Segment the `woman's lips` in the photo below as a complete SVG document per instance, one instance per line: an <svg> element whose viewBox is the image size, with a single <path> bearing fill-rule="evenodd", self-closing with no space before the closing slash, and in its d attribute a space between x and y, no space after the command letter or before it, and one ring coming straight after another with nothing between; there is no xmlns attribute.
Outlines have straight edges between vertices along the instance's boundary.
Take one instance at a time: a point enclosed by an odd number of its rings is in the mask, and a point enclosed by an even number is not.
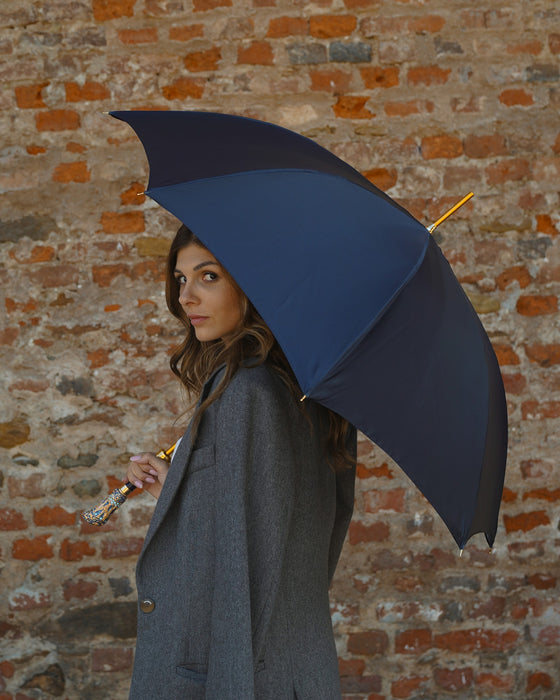
<svg viewBox="0 0 560 700"><path fill-rule="evenodd" d="M189 317L191 324L195 326L200 324L204 322L209 317L203 316L198 316L194 315Z"/></svg>

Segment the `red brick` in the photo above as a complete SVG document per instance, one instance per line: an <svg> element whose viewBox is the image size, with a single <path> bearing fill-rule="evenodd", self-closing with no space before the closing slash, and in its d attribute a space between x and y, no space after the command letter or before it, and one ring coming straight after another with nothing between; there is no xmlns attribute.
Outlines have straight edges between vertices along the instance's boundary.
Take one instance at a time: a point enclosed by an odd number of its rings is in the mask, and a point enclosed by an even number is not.
<svg viewBox="0 0 560 700"><path fill-rule="evenodd" d="M128 45L152 43L156 43L158 40L157 28L153 27L144 27L146 28L132 29L128 29L118 30L118 37L121 42Z"/></svg>
<svg viewBox="0 0 560 700"><path fill-rule="evenodd" d="M118 540L107 540L103 542L102 549L102 556L104 559L115 558L122 558L139 554L141 550L143 542L143 539L138 537L129 537Z"/></svg>
<svg viewBox="0 0 560 700"><path fill-rule="evenodd" d="M111 672L126 671L132 669L133 651L131 648L100 648L92 650L92 670L95 672Z"/></svg>
<svg viewBox="0 0 560 700"><path fill-rule="evenodd" d="M212 71L216 70L221 59L221 52L219 47L212 47L212 48L205 50L193 52L187 55L184 60L185 67L191 72L195 72Z"/></svg>
<svg viewBox="0 0 560 700"><path fill-rule="evenodd" d="M526 295L524 296L520 296L516 305L517 312L526 316L532 316L556 313L558 310L558 301L556 296L552 295Z"/></svg>
<svg viewBox="0 0 560 700"><path fill-rule="evenodd" d="M400 654L408 654L417 655L423 653L432 647L432 632L428 629L414 629L404 631L395 635L395 653Z"/></svg>
<svg viewBox="0 0 560 700"><path fill-rule="evenodd" d="M2 508L0 511L0 531L22 530L27 528L28 525L22 513L10 508Z"/></svg>
<svg viewBox="0 0 560 700"><path fill-rule="evenodd" d="M422 157L425 159L448 158L455 158L460 156L463 152L463 148L461 140L453 136L443 134L438 136L425 137L422 139L421 146Z"/></svg>
<svg viewBox="0 0 560 700"><path fill-rule="evenodd" d="M405 117L413 114L430 113L434 111L434 103L426 100L411 100L404 102L394 102L390 101L385 103L384 108L385 114L390 117Z"/></svg>
<svg viewBox="0 0 560 700"><path fill-rule="evenodd" d="M169 100L184 100L189 98L198 99L202 98L204 91L204 81L200 79L183 78L179 78L171 84L162 88L162 93L165 98Z"/></svg>
<svg viewBox="0 0 560 700"><path fill-rule="evenodd" d="M472 668L457 668L453 669L439 668L434 668L434 680L436 685L447 691L454 692L468 688L473 685L474 673Z"/></svg>
<svg viewBox="0 0 560 700"><path fill-rule="evenodd" d="M75 130L80 127L80 117L76 111L59 109L43 112L38 112L35 116L36 128L40 131L54 131Z"/></svg>
<svg viewBox="0 0 560 700"><path fill-rule="evenodd" d="M374 477L379 478L386 478L390 480L395 478L387 463L383 463L382 465L375 467L368 467L358 462L356 472L359 479L366 479Z"/></svg>
<svg viewBox="0 0 560 700"><path fill-rule="evenodd" d="M47 149L44 147L35 145L31 145L26 147L26 150L28 154L32 155L36 155L43 154L47 152Z"/></svg>
<svg viewBox="0 0 560 700"><path fill-rule="evenodd" d="M110 362L109 351L107 348L99 348L99 349L91 351L87 353L88 360L90 364L91 369L96 369L105 366Z"/></svg>
<svg viewBox="0 0 560 700"><path fill-rule="evenodd" d="M25 477L9 476L7 482L9 495L11 499L20 497L29 499L40 498L45 495L45 489L43 483L44 475L39 473L34 473Z"/></svg>
<svg viewBox="0 0 560 700"><path fill-rule="evenodd" d="M139 211L134 211L130 212L103 212L100 221L104 232L112 234L125 233L140 233L145 230L144 213Z"/></svg>
<svg viewBox="0 0 560 700"><path fill-rule="evenodd" d="M352 545L364 542L378 542L388 539L390 531L388 523L383 522L379 522L367 525L359 521L355 520L351 522L349 529L349 541Z"/></svg>
<svg viewBox="0 0 560 700"><path fill-rule="evenodd" d="M21 592L10 596L9 603L10 610L15 611L23 611L35 609L49 608L52 604L49 594L42 591L36 591L30 594Z"/></svg>
<svg viewBox="0 0 560 700"><path fill-rule="evenodd" d="M312 36L324 39L350 35L356 29L357 23L356 17L352 15L319 15L310 17L309 24L309 31Z"/></svg>
<svg viewBox="0 0 560 700"><path fill-rule="evenodd" d="M146 198L144 194L144 186L139 182L133 182L129 188L123 192L120 196L121 204L125 206L135 205L139 205L144 203Z"/></svg>
<svg viewBox="0 0 560 700"><path fill-rule="evenodd" d="M46 288L53 288L73 285L77 283L80 276L77 267L69 264L58 264L54 265L45 265L29 272L29 277L35 282Z"/></svg>
<svg viewBox="0 0 560 700"><path fill-rule="evenodd" d="M410 18L408 25L410 31L418 33L435 33L440 31L445 26L446 22L443 17L436 15L425 15L422 16Z"/></svg>
<svg viewBox="0 0 560 700"><path fill-rule="evenodd" d="M344 676L358 676L363 675L365 668L365 661L362 659L339 659L339 675Z"/></svg>
<svg viewBox="0 0 560 700"><path fill-rule="evenodd" d="M505 160L489 166L486 169L487 180L489 185L502 184L521 180L530 176L530 166L528 160L521 158Z"/></svg>
<svg viewBox="0 0 560 700"><path fill-rule="evenodd" d="M544 510L525 513L522 513L514 516L504 515L504 524L507 533L516 532L528 532L538 527L550 525L550 520L547 514Z"/></svg>
<svg viewBox="0 0 560 700"><path fill-rule="evenodd" d="M87 167L87 162L83 161L76 161L78 162L60 163L55 169L52 177L53 181L63 183L75 182L78 183L84 183L89 182L91 174Z"/></svg>
<svg viewBox="0 0 560 700"><path fill-rule="evenodd" d="M483 618L488 619L500 619L504 615L506 603L505 597L499 596L491 596L481 601L475 602L472 606L469 613L469 618L474 620Z"/></svg>
<svg viewBox="0 0 560 700"><path fill-rule="evenodd" d="M524 42L518 44L514 44L507 47L507 53L511 55L529 54L535 56L542 52L543 46L540 41L530 41Z"/></svg>
<svg viewBox="0 0 560 700"><path fill-rule="evenodd" d="M524 479L540 479L547 480L552 474L554 469L552 463L541 460L523 460L520 465L522 475Z"/></svg>
<svg viewBox="0 0 560 700"><path fill-rule="evenodd" d="M42 95L42 90L49 85L49 81L30 85L17 86L15 89L16 104L21 109L34 109L46 107Z"/></svg>
<svg viewBox="0 0 560 700"><path fill-rule="evenodd" d="M407 77L409 85L414 86L422 85L426 86L439 85L443 85L446 83L451 72L451 69L443 69L435 65L433 66L417 67L409 69Z"/></svg>
<svg viewBox="0 0 560 700"><path fill-rule="evenodd" d="M513 690L515 679L511 676L505 676L490 672L482 672L477 675L475 681L477 686L484 690L493 691L504 691L508 692Z"/></svg>
<svg viewBox="0 0 560 700"><path fill-rule="evenodd" d="M71 542L67 537L61 544L59 554L60 558L66 561L81 561L86 556L92 556L96 554L96 550L91 546L89 542L83 540L81 541Z"/></svg>
<svg viewBox="0 0 560 700"><path fill-rule="evenodd" d="M515 492L510 489L506 487L504 487L502 494L502 503L511 503L516 501L517 500L517 496L516 492Z"/></svg>
<svg viewBox="0 0 560 700"><path fill-rule="evenodd" d="M396 169L376 168L363 172L363 174L369 181L380 189L386 191L396 185L398 176Z"/></svg>
<svg viewBox="0 0 560 700"><path fill-rule="evenodd" d="M284 16L282 17L274 18L270 20L267 35L268 38L282 38L292 36L297 36L306 35L308 31L308 20L300 17L292 17Z"/></svg>
<svg viewBox="0 0 560 700"><path fill-rule="evenodd" d="M232 0L193 0L193 8L195 12L200 11L206 11L214 9L220 7L227 7L232 6Z"/></svg>
<svg viewBox="0 0 560 700"><path fill-rule="evenodd" d="M555 55L560 53L560 33L553 33L549 35L548 42L551 53L555 54Z"/></svg>
<svg viewBox="0 0 560 700"><path fill-rule="evenodd" d="M502 91L498 97L501 103L508 107L519 106L530 106L534 104L534 97L532 93L530 93L523 89L507 89Z"/></svg>
<svg viewBox="0 0 560 700"><path fill-rule="evenodd" d="M406 491L402 488L388 490L375 490L369 491L364 494L364 511L369 512L388 511L401 512L405 512L405 499Z"/></svg>
<svg viewBox="0 0 560 700"><path fill-rule="evenodd" d="M81 85L75 82L69 82L65 83L66 102L92 101L102 100L110 98L110 91L101 83L92 81L88 81Z"/></svg>
<svg viewBox="0 0 560 700"><path fill-rule="evenodd" d="M550 675L544 672L530 672L527 678L526 692L530 693L538 688L551 689L554 685L553 681Z"/></svg>
<svg viewBox="0 0 560 700"><path fill-rule="evenodd" d="M548 646L556 646L560 645L560 627L554 626L549 626L540 630L538 636L538 641Z"/></svg>
<svg viewBox="0 0 560 700"><path fill-rule="evenodd" d="M427 676L410 676L412 677L403 678L391 683L391 698L406 699L415 695L417 691L421 690L421 686L426 683L429 679Z"/></svg>
<svg viewBox="0 0 560 700"><path fill-rule="evenodd" d="M552 236L556 236L559 232L557 226L554 222L552 218L549 214L540 214L536 216L536 228L537 232Z"/></svg>
<svg viewBox="0 0 560 700"><path fill-rule="evenodd" d="M464 143L464 153L470 158L484 158L503 155L507 155L508 151L504 137L498 134L488 135L476 135L472 134L465 138Z"/></svg>
<svg viewBox="0 0 560 700"><path fill-rule="evenodd" d="M512 347L501 343L495 343L493 347L500 366L515 365L519 365L520 361L519 357Z"/></svg>
<svg viewBox="0 0 560 700"><path fill-rule="evenodd" d="M15 667L13 663L9 661L0 661L0 674L5 678L12 678L15 672Z"/></svg>
<svg viewBox="0 0 560 700"><path fill-rule="evenodd" d="M85 599L93 597L96 593L98 589L98 584L91 581L85 581L81 579L77 580L69 579L64 582L63 589L64 599L67 601L74 599Z"/></svg>
<svg viewBox="0 0 560 700"><path fill-rule="evenodd" d="M332 108L336 116L340 118L355 119L370 119L377 116L365 107L366 104L370 98L367 96L351 96L345 95L343 96L339 96L336 103Z"/></svg>
<svg viewBox="0 0 560 700"><path fill-rule="evenodd" d="M237 64L260 65L274 65L274 54L271 45L265 41L255 41L246 47L239 47L237 54Z"/></svg>
<svg viewBox="0 0 560 700"><path fill-rule="evenodd" d="M49 507L50 506L45 506L39 510L35 510L33 515L34 523L39 526L55 526L74 525L76 522L76 515L74 512L70 512L59 506Z"/></svg>
<svg viewBox="0 0 560 700"><path fill-rule="evenodd" d="M359 70L365 87L366 89L387 88L398 86L400 81L399 76L399 67L389 67L385 68L377 67L366 67Z"/></svg>
<svg viewBox="0 0 560 700"><path fill-rule="evenodd" d="M535 400L524 401L521 407L523 420L537 419L539 420L560 417L560 401L547 401L539 402Z"/></svg>
<svg viewBox="0 0 560 700"><path fill-rule="evenodd" d="M527 287L532 281L531 275L525 265L516 265L505 270L496 277L496 284L500 290L504 290L515 281L517 281L521 289Z"/></svg>
<svg viewBox="0 0 560 700"><path fill-rule="evenodd" d="M436 648L443 649L458 653L472 652L478 650L505 651L515 648L519 638L519 632L513 629L504 631L485 629L471 629L467 630L457 630L452 632L435 635L434 640Z"/></svg>
<svg viewBox="0 0 560 700"><path fill-rule="evenodd" d="M309 75L311 80L311 89L317 91L323 91L338 94L348 91L352 77L351 73L335 69L330 70L328 69L323 70L319 69L309 71Z"/></svg>
<svg viewBox="0 0 560 700"><path fill-rule="evenodd" d="M92 6L94 18L97 21L105 21L122 17L132 17L134 13L134 7L137 0L92 0Z"/></svg>
<svg viewBox="0 0 560 700"><path fill-rule="evenodd" d="M552 490L545 488L539 488L541 489L536 489L526 492L523 497L524 501L529 499L538 500L544 500L550 503L554 503L560 501L560 488Z"/></svg>
<svg viewBox="0 0 560 700"><path fill-rule="evenodd" d="M13 541L12 550L12 557L15 559L30 561L37 561L43 559L52 558L54 555L52 547L48 542L50 534L45 535L31 539L21 539Z"/></svg>
<svg viewBox="0 0 560 700"><path fill-rule="evenodd" d="M536 573L528 576L527 579L528 584L534 587L538 590L549 590L555 588L558 580L556 576L545 574Z"/></svg>
<svg viewBox="0 0 560 700"><path fill-rule="evenodd" d="M204 35L204 24L189 24L191 25L176 26L169 28L169 39L177 41L188 41L194 38L203 37Z"/></svg>
<svg viewBox="0 0 560 700"><path fill-rule="evenodd" d="M92 273L93 281L100 287L107 287L120 275L130 276L130 271L127 265L123 263L116 263L112 264L107 264L92 267Z"/></svg>
<svg viewBox="0 0 560 700"><path fill-rule="evenodd" d="M362 656L369 656L387 653L389 645L389 639L386 632L379 630L366 631L351 633L348 636L347 649L350 653Z"/></svg>
<svg viewBox="0 0 560 700"><path fill-rule="evenodd" d="M523 375L519 373L512 374L508 374L502 373L505 390L507 394L518 395L522 393L525 389L527 384L527 380Z"/></svg>

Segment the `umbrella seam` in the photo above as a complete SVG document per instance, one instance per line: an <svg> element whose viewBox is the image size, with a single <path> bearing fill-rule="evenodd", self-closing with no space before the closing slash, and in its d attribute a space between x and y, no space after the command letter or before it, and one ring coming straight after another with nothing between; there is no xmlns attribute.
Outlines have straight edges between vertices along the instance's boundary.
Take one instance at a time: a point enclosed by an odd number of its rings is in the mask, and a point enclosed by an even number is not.
<svg viewBox="0 0 560 700"><path fill-rule="evenodd" d="M425 258L427 250L431 240L431 236L426 229L427 235L427 240L416 263L402 283L382 308L367 326L365 330L343 352L339 358L325 373L322 379L311 388L304 392L309 398L313 398L313 392L315 388L325 382L347 358L355 348L387 312L407 285L412 280Z"/></svg>

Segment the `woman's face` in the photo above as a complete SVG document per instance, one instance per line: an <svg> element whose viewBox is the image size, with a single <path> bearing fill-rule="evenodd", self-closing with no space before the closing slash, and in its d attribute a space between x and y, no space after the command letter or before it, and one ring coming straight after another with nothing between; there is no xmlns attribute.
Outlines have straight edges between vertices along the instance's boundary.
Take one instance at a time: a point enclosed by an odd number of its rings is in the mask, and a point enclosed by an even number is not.
<svg viewBox="0 0 560 700"><path fill-rule="evenodd" d="M243 313L242 296L215 257L206 249L192 242L178 251L174 274L179 286L179 302L193 327L198 341L210 341L226 337L237 329L242 320Z"/></svg>

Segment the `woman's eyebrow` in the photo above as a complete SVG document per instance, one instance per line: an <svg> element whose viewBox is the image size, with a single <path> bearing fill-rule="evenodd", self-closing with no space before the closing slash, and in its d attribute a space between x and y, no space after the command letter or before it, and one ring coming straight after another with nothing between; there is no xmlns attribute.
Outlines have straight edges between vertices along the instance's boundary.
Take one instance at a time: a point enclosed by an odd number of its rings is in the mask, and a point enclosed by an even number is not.
<svg viewBox="0 0 560 700"><path fill-rule="evenodd" d="M208 265L215 265L219 266L219 263L215 261L205 261L196 265L193 269L193 271L196 271Z"/></svg>

